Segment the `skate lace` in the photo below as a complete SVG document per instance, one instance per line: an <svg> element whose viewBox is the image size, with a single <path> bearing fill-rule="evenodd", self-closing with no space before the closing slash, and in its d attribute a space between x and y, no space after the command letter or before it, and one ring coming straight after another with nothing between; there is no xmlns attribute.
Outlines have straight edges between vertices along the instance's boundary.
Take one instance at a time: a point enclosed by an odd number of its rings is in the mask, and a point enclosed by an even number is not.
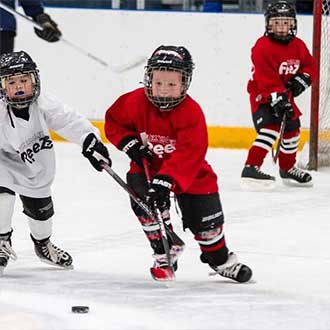
<svg viewBox="0 0 330 330"><path fill-rule="evenodd" d="M230 275L227 276L228 273L229 274L234 270L235 266L240 264L237 261L237 256L235 253L231 252L230 252L228 256L228 259L225 264L217 266L211 266L211 268L215 271L208 274L211 276L218 274L219 274L226 277L233 277Z"/></svg>
<svg viewBox="0 0 330 330"><path fill-rule="evenodd" d="M262 171L258 166L254 166L255 170L260 174L264 176L270 177L269 176L269 175Z"/></svg>
<svg viewBox="0 0 330 330"><path fill-rule="evenodd" d="M9 242L9 241L0 240L0 258L2 257L9 258L13 260L16 260L17 258L17 256L15 252L12 248Z"/></svg>
<svg viewBox="0 0 330 330"><path fill-rule="evenodd" d="M301 178L303 178L303 177L305 173L305 172L299 169L300 168L292 167L289 171L288 169L288 173L294 176Z"/></svg>
<svg viewBox="0 0 330 330"><path fill-rule="evenodd" d="M176 262L178 258L182 253L184 249L184 246L177 245L173 245L170 250L170 254L171 260L172 265ZM167 259L166 254L153 254L153 258L155 259L154 266L155 267L163 267L168 266L168 262Z"/></svg>
<svg viewBox="0 0 330 330"><path fill-rule="evenodd" d="M222 269L223 270L218 270L218 273L223 276L228 278L232 278L236 279L240 270L241 267L239 266L242 264L236 263L230 267Z"/></svg>
<svg viewBox="0 0 330 330"><path fill-rule="evenodd" d="M155 259L153 267L157 268L166 267L168 266L167 258L165 254L163 255L153 255L154 260Z"/></svg>
<svg viewBox="0 0 330 330"><path fill-rule="evenodd" d="M66 254L66 252L62 250L53 244L49 241L46 245L42 245L41 248L43 255L49 259L56 263L58 261L62 259Z"/></svg>

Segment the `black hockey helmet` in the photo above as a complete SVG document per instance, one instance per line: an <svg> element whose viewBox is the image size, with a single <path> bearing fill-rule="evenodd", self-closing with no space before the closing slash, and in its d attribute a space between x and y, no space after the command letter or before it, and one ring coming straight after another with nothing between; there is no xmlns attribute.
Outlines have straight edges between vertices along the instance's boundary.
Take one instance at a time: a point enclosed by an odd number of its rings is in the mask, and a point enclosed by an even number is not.
<svg viewBox="0 0 330 330"><path fill-rule="evenodd" d="M32 59L27 53L23 51L7 53L0 55L0 97L6 104L11 105L17 108L22 108L26 107L36 100L40 94L40 83L39 72L36 63ZM12 100L8 98L5 92L5 81L8 77L22 74L30 74L32 81L34 85L34 90L32 95L25 98Z"/></svg>
<svg viewBox="0 0 330 330"><path fill-rule="evenodd" d="M290 4L288 1L282 0L275 2L269 4L264 14L265 18L266 28L265 35L269 36L273 40L284 43L288 43L296 36L297 30L296 10L293 4ZM272 28L270 24L270 19L278 17L285 17L292 18L294 23L290 28L286 36L278 36L272 32Z"/></svg>
<svg viewBox="0 0 330 330"><path fill-rule="evenodd" d="M187 91L191 83L194 66L191 55L185 47L181 46L169 46L161 45L153 52L147 63L145 70L144 80L145 92L149 100L162 111L169 111L183 101L186 96ZM173 97L157 97L152 95L152 76L154 70L175 71L180 72L182 75L183 90L180 96L175 98Z"/></svg>

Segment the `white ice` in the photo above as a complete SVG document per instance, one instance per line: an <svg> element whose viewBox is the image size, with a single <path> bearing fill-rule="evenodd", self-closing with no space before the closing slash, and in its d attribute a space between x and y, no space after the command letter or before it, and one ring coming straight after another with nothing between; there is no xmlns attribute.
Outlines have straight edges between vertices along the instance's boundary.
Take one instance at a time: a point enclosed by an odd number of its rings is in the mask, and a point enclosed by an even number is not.
<svg viewBox="0 0 330 330"><path fill-rule="evenodd" d="M276 168L268 159L263 170L277 175L277 188L271 192L247 192L241 190L239 184L240 173L247 151L210 149L207 158L219 176L222 202L226 220L226 238L228 246L239 255L240 261L249 265L254 271L253 282L246 284L239 284L217 276L210 277L208 267L199 261L199 249L191 234L182 230L179 217L173 207L172 218L176 230L186 242L187 247L179 262L176 284L168 288L152 280L148 270L152 263L151 250L142 231L129 206L128 196L108 174L95 172L86 160L81 156L79 147L68 143L55 143L58 172L53 187L53 196L56 212L52 242L71 253L74 259L74 270L59 270L40 262L34 254L25 217L21 211L21 204L18 198L15 206L13 246L18 256L17 262L10 262L0 282L0 330L7 330L158 329L247 329L288 329L292 330L317 329L330 330L330 170L325 170L314 173L314 188L290 188L283 186L278 177ZM113 169L123 177L129 165L126 157L109 145L113 160ZM89 314L73 314L70 307L74 305L86 305L90 307Z"/></svg>

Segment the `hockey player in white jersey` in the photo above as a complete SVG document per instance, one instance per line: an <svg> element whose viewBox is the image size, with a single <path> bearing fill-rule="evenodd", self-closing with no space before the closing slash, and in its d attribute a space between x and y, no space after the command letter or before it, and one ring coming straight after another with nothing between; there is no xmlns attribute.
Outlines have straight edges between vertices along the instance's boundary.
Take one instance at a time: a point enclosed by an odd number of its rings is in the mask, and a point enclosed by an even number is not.
<svg viewBox="0 0 330 330"><path fill-rule="evenodd" d="M100 159L112 166L107 148L100 141L99 132L86 118L55 99L41 93L39 74L36 64L25 51L2 54L0 60L0 276L10 259L17 259L11 244L12 226L12 218L14 209L15 195L18 194L23 204L23 212L27 217L36 255L43 261L53 265L65 268L72 268L72 259L69 253L62 250L54 245L50 240L52 232L52 219L54 212L50 189L55 175L55 155L52 141L48 129L52 129L68 140L82 146L82 154L87 157L96 170L101 171Z"/></svg>

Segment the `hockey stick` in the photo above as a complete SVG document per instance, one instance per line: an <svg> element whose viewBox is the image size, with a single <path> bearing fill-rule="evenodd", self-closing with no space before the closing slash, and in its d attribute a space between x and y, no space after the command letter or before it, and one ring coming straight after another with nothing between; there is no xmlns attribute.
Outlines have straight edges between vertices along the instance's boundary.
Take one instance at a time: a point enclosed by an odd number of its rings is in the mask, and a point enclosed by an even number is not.
<svg viewBox="0 0 330 330"><path fill-rule="evenodd" d="M165 227L165 222L164 222L160 211L155 201L153 207L157 222L158 222L160 229L161 236L162 242L165 252L168 264L174 275L174 272L173 265L171 261L170 250L169 243L166 230ZM144 157L142 161L147 181L148 186L150 187L151 182L151 178L147 161Z"/></svg>
<svg viewBox="0 0 330 330"><path fill-rule="evenodd" d="M154 219L155 219L155 215L154 214L147 204L139 197L136 194L127 184L109 165L101 161L101 165L104 170L124 189L129 195L143 210L149 216Z"/></svg>
<svg viewBox="0 0 330 330"><path fill-rule="evenodd" d="M121 66L117 66L111 65L106 62L95 55L83 49L83 48L60 36L60 40L68 46L80 53L97 62L105 67L108 67L112 71L116 73L121 73L132 69L145 62L147 58L146 56L141 56L132 61ZM25 20L37 28L43 30L42 26L27 16L4 4L0 1L0 8L1 8L10 13Z"/></svg>
<svg viewBox="0 0 330 330"><path fill-rule="evenodd" d="M143 200L139 197L137 195L117 173L107 164L103 162L102 161L101 165L104 170L121 186L138 205L142 208L145 213L153 219L158 222L158 221L154 213L145 202L144 200ZM171 239L175 242L181 242L183 245L184 243L181 239L175 232L170 232L169 234L169 230L166 230Z"/></svg>
<svg viewBox="0 0 330 330"><path fill-rule="evenodd" d="M172 243L177 245L181 246L185 245L184 241L174 232L169 227L162 219L162 218L160 213L158 209L159 215L161 218L162 223L163 223L166 230L167 236L171 239ZM149 168L146 160L144 158L143 163L143 164L148 185L150 185L151 182L151 178ZM156 209L157 211L157 208Z"/></svg>
<svg viewBox="0 0 330 330"><path fill-rule="evenodd" d="M181 238L174 232L170 229L168 225L163 221L162 222L165 227L167 235L171 239L172 243L180 246L184 246L185 244ZM144 170L146 177L148 185L150 185L151 181L151 177L148 164L146 160L147 159L142 159ZM142 144L146 147L148 147L148 138L145 132L140 134L141 136Z"/></svg>
<svg viewBox="0 0 330 330"><path fill-rule="evenodd" d="M283 136L286 124L286 111L283 116L283 117L280 128L278 142L275 150L275 152L273 147L272 149L272 156L274 164L276 164L279 154L280 148L281 142L282 144Z"/></svg>

